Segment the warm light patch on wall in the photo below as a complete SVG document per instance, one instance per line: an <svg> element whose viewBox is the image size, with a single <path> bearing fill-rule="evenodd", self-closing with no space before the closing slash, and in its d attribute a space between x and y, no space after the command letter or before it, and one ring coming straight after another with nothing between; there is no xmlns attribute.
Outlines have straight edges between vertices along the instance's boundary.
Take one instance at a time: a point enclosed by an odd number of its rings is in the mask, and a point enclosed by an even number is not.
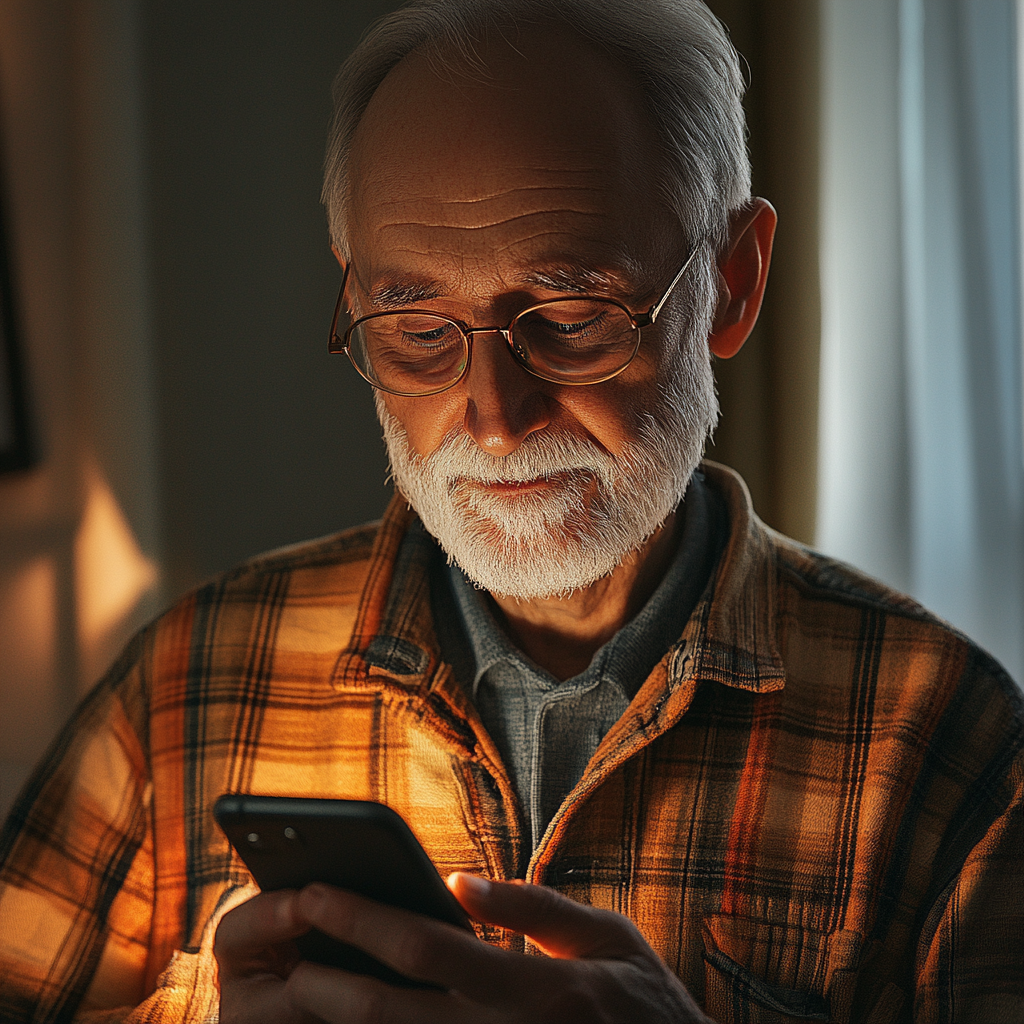
<svg viewBox="0 0 1024 1024"><path fill-rule="evenodd" d="M89 471L85 507L75 539L76 602L78 617L82 683L89 687L105 668L124 640L124 625L139 602L156 582L158 574L156 565L142 552L127 520L107 482L97 470Z"/></svg>
<svg viewBox="0 0 1024 1024"><path fill-rule="evenodd" d="M56 577L53 558L47 554L32 559L6 578L0 591L0 705L3 709L3 717L0 721L0 750L5 761L34 761L55 726L56 621Z"/></svg>

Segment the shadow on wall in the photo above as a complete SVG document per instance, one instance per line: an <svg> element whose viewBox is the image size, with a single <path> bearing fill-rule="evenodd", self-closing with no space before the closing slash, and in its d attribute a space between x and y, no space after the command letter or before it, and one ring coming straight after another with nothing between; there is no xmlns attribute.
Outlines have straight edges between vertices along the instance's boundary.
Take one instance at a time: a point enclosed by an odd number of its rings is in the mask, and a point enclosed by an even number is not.
<svg viewBox="0 0 1024 1024"><path fill-rule="evenodd" d="M330 82L344 56L372 20L398 3L309 0L299 4L178 1L145 4L141 71L145 89L152 286L151 319L158 397L158 437L168 598L254 553L378 517L386 501L385 464L369 390L343 358L326 356L326 339L340 273L329 251L325 217L319 202L322 158L330 109Z"/></svg>

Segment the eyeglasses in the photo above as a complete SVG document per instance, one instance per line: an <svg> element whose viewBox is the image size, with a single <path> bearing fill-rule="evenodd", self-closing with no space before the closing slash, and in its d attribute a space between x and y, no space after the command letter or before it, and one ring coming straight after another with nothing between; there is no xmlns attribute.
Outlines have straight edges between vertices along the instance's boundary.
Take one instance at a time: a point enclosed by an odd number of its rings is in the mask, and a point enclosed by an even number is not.
<svg viewBox="0 0 1024 1024"><path fill-rule="evenodd" d="M470 369L473 334L498 332L507 342L516 361L531 374L547 381L568 385L596 384L613 378L627 367L638 351L642 328L652 325L697 253L696 244L660 299L645 312L634 313L613 298L592 296L547 300L524 309L505 327L471 327L459 319L427 310L411 309L373 313L356 319L340 337L338 330L350 264L346 265L331 327L329 353L348 355L356 370L374 387L400 397L425 397L437 394L457 384Z"/></svg>

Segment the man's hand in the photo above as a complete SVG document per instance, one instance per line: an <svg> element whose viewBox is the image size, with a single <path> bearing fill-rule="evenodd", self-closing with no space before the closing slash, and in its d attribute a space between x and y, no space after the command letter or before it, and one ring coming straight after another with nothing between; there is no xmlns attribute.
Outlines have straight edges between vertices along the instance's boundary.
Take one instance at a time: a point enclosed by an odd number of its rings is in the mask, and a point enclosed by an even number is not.
<svg viewBox="0 0 1024 1024"><path fill-rule="evenodd" d="M639 1022L677 1024L708 1022L678 979L669 971L627 917L575 903L544 887L515 883L491 883L471 875L456 874L448 882L467 912L478 920L526 934L551 957L525 956L493 947L452 926L374 902L328 886L312 885L298 893L265 893L227 915L219 928L215 952L221 969L221 1024L324 1021L334 1024L477 1024L490 1021L565 1024L576 1022ZM306 962L296 963L292 939L312 926L359 947L405 975L440 986L447 991L399 989L373 979Z"/></svg>
<svg viewBox="0 0 1024 1024"><path fill-rule="evenodd" d="M291 889L260 894L228 912L220 922L214 940L214 954L218 964L221 1024L311 1024L315 1019L292 1003L286 985L290 975L300 960L294 939L308 931L311 926L297 912L297 893Z"/></svg>

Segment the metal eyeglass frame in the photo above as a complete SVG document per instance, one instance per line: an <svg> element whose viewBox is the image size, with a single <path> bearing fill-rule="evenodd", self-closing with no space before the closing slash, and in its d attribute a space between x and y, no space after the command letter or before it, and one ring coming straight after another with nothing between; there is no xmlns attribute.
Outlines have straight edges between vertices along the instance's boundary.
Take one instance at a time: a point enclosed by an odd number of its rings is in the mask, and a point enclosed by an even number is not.
<svg viewBox="0 0 1024 1024"><path fill-rule="evenodd" d="M516 362L532 375L550 382L567 386L586 386L610 380L625 370L631 363L639 349L641 329L654 324L664 306L698 252L699 243L692 247L685 261L662 295L647 311L635 313L617 300L604 296L582 295L546 300L528 307L515 315L506 327L471 327L463 321L437 311L414 308L384 311L368 314L355 320L340 338L337 331L342 309L351 260L344 267L343 277L331 325L328 353L347 355L355 370L376 389L401 397L429 397L443 392L458 384L469 372L472 356L472 336L477 333L500 333L507 343ZM629 318L636 335L636 343L627 361L615 371L595 380L581 381L568 381L546 375L527 364L513 344L512 329L519 319L546 306L569 301L584 301L588 299L608 303L621 309ZM427 392L404 392L392 390L366 375L352 356L349 339L356 328L365 321L395 314L411 314L428 315L452 324L462 334L466 347L466 363L458 377L443 386Z"/></svg>

